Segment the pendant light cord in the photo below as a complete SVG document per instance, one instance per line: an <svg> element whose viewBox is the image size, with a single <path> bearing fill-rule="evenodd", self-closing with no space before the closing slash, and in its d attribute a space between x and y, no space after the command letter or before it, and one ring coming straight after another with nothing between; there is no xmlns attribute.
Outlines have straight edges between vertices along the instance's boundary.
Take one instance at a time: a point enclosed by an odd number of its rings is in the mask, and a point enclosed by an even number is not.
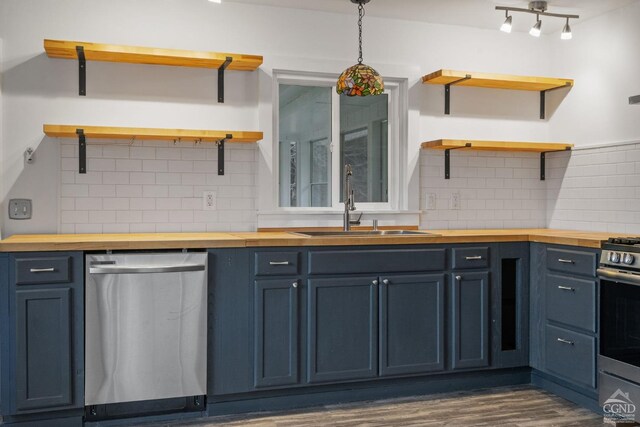
<svg viewBox="0 0 640 427"><path fill-rule="evenodd" d="M364 7L362 2L360 2L358 6L359 16L358 24L359 32L359 51L358 64L362 64L363 60L362 45L362 21L365 14Z"/></svg>

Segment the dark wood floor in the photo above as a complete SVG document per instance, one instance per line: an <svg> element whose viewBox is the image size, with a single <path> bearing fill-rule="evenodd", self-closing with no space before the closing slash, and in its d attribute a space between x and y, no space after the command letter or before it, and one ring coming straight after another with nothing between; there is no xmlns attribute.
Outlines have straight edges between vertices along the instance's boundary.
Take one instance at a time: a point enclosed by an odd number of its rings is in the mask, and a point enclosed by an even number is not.
<svg viewBox="0 0 640 427"><path fill-rule="evenodd" d="M518 386L454 393L325 406L306 410L291 411L284 413L266 413L216 417L189 423L172 424L171 426L207 427L222 426L262 427L271 426L372 426L510 426L519 427L542 426L603 426L602 417L561 398L532 386Z"/></svg>

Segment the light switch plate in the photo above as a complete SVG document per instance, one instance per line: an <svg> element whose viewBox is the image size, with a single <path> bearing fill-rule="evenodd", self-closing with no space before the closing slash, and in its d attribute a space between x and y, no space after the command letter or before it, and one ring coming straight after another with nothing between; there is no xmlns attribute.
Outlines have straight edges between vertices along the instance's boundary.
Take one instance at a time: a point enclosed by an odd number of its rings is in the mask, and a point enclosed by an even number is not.
<svg viewBox="0 0 640 427"><path fill-rule="evenodd" d="M9 202L9 218L11 219L22 220L31 219L32 215L32 201L29 199L11 199Z"/></svg>

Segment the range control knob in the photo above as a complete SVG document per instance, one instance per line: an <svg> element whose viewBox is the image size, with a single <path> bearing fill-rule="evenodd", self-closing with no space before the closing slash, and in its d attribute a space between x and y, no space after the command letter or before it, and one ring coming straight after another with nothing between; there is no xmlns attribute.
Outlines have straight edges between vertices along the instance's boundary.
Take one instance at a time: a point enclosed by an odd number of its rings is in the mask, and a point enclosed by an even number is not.
<svg viewBox="0 0 640 427"><path fill-rule="evenodd" d="M623 256L623 262L628 265L632 265L634 263L635 259L634 255L627 253L626 252Z"/></svg>
<svg viewBox="0 0 640 427"><path fill-rule="evenodd" d="M609 252L608 260L613 263L619 263L621 259L621 257L620 253L611 251L613 252Z"/></svg>

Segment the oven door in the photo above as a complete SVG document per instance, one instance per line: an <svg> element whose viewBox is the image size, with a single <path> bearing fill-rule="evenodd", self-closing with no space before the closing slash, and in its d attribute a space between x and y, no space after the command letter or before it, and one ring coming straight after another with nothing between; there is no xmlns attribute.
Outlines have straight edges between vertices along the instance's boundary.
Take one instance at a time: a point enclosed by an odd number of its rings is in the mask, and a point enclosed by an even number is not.
<svg viewBox="0 0 640 427"><path fill-rule="evenodd" d="M599 366L600 370L619 376L640 384L640 274L635 274L627 271L605 268L598 269L598 275L600 279L600 351Z"/></svg>

